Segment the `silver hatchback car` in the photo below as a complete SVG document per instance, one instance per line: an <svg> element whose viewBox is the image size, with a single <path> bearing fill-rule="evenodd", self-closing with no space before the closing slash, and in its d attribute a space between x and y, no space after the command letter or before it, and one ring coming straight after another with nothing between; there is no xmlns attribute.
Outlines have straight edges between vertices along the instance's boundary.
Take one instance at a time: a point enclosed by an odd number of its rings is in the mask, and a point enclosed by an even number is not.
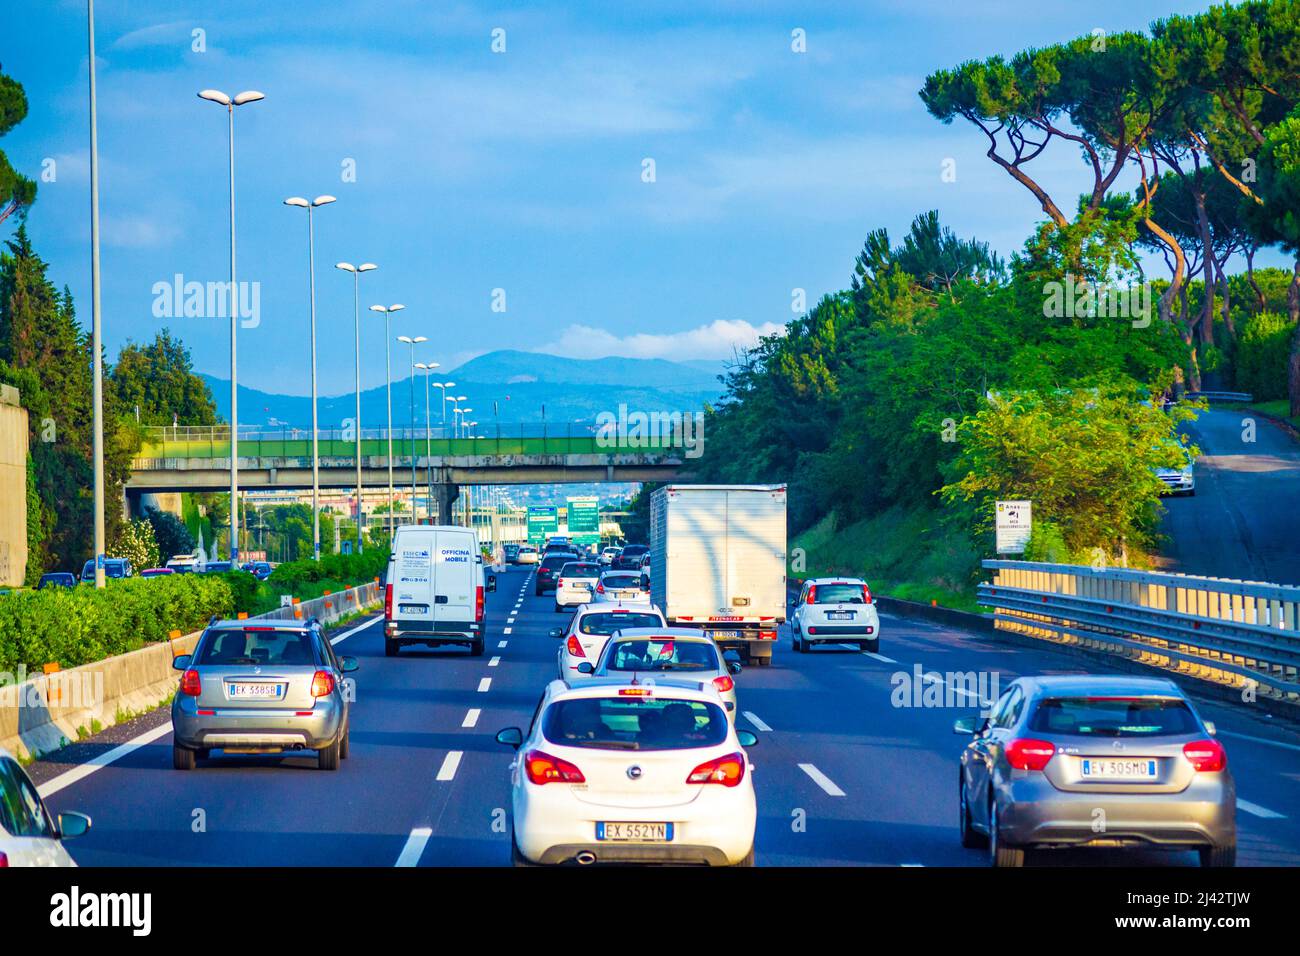
<svg viewBox="0 0 1300 956"><path fill-rule="evenodd" d="M1021 678L1012 682L985 719L970 717L955 721L954 732L973 736L961 754L959 777L959 825L963 846L987 846L993 866L1023 866L1026 849L1065 847L1148 847L1178 850L1197 849L1203 866L1233 866L1236 854L1235 789L1223 746L1214 738L1214 726L1202 721L1179 686L1164 678L1083 675Z"/></svg>
<svg viewBox="0 0 1300 956"><path fill-rule="evenodd" d="M229 754L279 753L317 750L320 769L335 770L349 754L349 691L342 676L358 669L354 658L336 656L317 620L307 622L228 620L211 622L196 644L193 654L176 656L172 666L183 673L172 706L174 768L192 770L198 758L207 758L215 748Z"/></svg>

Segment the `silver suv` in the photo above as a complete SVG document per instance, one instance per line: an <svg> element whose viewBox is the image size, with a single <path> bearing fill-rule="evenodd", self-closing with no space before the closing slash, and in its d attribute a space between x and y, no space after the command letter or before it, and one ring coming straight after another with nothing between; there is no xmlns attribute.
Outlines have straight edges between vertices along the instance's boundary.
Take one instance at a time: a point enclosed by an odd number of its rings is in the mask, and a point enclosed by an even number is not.
<svg viewBox="0 0 1300 956"><path fill-rule="evenodd" d="M175 657L173 667L183 673L172 706L174 768L184 770L194 769L197 759L206 759L215 748L229 754L277 753L317 750L320 769L335 770L349 754L349 702L352 697L342 676L358 669L355 658L336 656L318 621L213 620L200 638L192 654Z"/></svg>

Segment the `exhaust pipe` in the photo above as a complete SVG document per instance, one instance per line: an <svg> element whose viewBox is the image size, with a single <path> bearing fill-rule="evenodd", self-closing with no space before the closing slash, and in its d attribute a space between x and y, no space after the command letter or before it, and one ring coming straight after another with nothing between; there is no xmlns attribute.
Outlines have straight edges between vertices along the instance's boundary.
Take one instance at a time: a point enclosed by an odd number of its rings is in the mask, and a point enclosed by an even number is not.
<svg viewBox="0 0 1300 956"><path fill-rule="evenodd" d="M577 863L584 866L592 864L597 861L594 853L587 850L583 850L578 853L575 858Z"/></svg>

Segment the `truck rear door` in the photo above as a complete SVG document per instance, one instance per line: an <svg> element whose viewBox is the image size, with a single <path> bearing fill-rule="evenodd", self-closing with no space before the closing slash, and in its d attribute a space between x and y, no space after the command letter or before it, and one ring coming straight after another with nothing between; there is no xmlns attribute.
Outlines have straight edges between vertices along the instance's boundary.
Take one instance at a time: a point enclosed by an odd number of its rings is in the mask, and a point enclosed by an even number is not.
<svg viewBox="0 0 1300 956"><path fill-rule="evenodd" d="M402 626L415 630L428 630L433 618L435 601L433 556L436 542L435 533L431 528L401 528L394 541L393 574L389 582L393 587L392 619Z"/></svg>
<svg viewBox="0 0 1300 956"><path fill-rule="evenodd" d="M464 625L475 620L476 561L481 560L476 547L476 536L469 530L440 529L435 532L436 536L433 558L434 582L434 622L440 627L447 625Z"/></svg>

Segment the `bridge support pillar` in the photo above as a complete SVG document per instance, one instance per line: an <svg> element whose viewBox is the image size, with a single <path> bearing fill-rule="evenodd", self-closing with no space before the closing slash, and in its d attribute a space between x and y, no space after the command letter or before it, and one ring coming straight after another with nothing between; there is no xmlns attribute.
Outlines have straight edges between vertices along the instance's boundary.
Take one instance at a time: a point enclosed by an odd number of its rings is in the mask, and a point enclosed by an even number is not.
<svg viewBox="0 0 1300 956"><path fill-rule="evenodd" d="M451 482L444 483L434 483L433 488L433 495L437 505L437 523L443 525L451 524L452 505L459 496L459 485Z"/></svg>

